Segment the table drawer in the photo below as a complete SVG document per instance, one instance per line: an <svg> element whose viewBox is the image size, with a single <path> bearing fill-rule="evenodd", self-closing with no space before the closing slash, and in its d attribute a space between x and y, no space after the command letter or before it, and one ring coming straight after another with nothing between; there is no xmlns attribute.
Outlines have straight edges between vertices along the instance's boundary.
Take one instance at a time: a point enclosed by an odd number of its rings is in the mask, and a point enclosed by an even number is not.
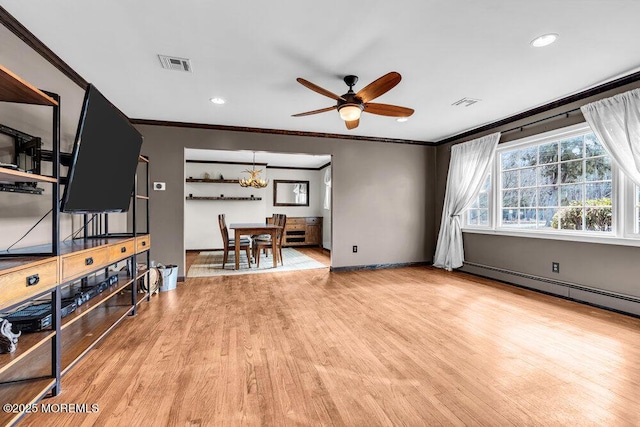
<svg viewBox="0 0 640 427"><path fill-rule="evenodd" d="M114 263L130 256L133 255L135 246L135 239L129 239L109 246L109 262Z"/></svg>
<svg viewBox="0 0 640 427"><path fill-rule="evenodd" d="M138 253L146 251L150 249L150 235L143 235L145 236L140 236L136 237L136 253Z"/></svg>
<svg viewBox="0 0 640 427"><path fill-rule="evenodd" d="M44 261L31 264L6 273L0 274L0 293L1 297L0 308L15 303L52 288L58 284L58 258L51 258Z"/></svg>
<svg viewBox="0 0 640 427"><path fill-rule="evenodd" d="M94 271L109 264L109 248L106 246L98 248L92 249L68 256L62 258L62 282L66 282L72 279L86 275L93 271Z"/></svg>

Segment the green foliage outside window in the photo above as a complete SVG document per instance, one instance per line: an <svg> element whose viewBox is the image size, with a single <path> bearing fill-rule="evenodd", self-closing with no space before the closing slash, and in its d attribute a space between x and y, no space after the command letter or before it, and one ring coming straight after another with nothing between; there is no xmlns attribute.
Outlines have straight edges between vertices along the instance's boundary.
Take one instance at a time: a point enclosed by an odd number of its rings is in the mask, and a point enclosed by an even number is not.
<svg viewBox="0 0 640 427"><path fill-rule="evenodd" d="M583 215L585 215L585 222L586 230L593 231L610 231L612 224L612 207L610 198L602 198L598 199L585 200L585 206L584 208L581 201L570 201L569 207L559 209L552 218L551 225L554 229L558 229L558 223L560 220L560 229L571 230L583 230Z"/></svg>

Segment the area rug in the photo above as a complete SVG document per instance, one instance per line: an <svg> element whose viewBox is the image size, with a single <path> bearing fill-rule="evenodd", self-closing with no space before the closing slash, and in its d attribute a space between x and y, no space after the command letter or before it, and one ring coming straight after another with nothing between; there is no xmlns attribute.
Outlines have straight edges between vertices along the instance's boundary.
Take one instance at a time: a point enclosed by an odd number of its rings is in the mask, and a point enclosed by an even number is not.
<svg viewBox="0 0 640 427"><path fill-rule="evenodd" d="M224 268L222 268L223 250L213 251L203 251L198 254L195 260L189 269L187 277L203 277L227 275L235 275L265 273L273 273L289 271L328 268L323 264L292 248L283 248L283 255L284 265L279 264L275 269L273 266L273 259L269 250L269 257L261 253L259 269L253 261L250 269L248 267L246 253L241 252L240 257L240 269L235 271L235 260L233 252L229 254L229 258Z"/></svg>

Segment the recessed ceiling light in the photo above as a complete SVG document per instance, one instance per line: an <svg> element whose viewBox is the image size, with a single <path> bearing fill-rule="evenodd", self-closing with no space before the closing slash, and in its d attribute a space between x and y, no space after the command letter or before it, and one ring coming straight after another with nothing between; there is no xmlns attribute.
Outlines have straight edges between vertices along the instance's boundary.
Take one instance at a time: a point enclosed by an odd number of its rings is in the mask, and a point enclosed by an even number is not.
<svg viewBox="0 0 640 427"><path fill-rule="evenodd" d="M540 36L531 41L531 45L535 47L542 47L547 46L553 43L557 40L558 36L558 34L553 33L549 33Z"/></svg>
<svg viewBox="0 0 640 427"><path fill-rule="evenodd" d="M406 122L410 119L407 117L401 117L395 120L398 122Z"/></svg>
<svg viewBox="0 0 640 427"><path fill-rule="evenodd" d="M219 97L215 97L210 99L210 101L214 104L221 105L226 103L225 99Z"/></svg>

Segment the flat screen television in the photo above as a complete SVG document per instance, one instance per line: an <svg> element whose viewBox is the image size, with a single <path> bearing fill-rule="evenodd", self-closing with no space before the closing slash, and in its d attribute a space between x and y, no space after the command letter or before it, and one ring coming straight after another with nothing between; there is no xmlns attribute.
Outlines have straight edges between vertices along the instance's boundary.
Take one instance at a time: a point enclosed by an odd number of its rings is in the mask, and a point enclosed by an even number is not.
<svg viewBox="0 0 640 427"><path fill-rule="evenodd" d="M68 181L65 187L61 210L68 213L93 213L126 212L129 208L134 187L139 155L143 139L141 134L133 127L126 116L103 96L91 83L86 90L76 135L68 177Z"/></svg>

